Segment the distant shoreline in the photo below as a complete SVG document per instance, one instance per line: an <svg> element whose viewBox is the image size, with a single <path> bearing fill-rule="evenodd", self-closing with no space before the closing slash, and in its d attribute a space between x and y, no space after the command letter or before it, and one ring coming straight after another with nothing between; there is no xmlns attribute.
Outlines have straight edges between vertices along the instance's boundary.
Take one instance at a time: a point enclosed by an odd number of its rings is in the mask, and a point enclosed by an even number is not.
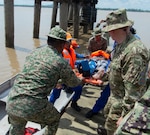
<svg viewBox="0 0 150 135"><path fill-rule="evenodd" d="M134 12L150 12L150 10L146 10L136 9L126 9L127 11ZM117 10L117 8L97 8L97 10L107 10L105 11L113 10ZM14 7L34 7L34 5L14 5ZM53 8L53 5L42 5L42 8ZM0 6L5 6L2 4L0 4Z"/></svg>
<svg viewBox="0 0 150 135"><path fill-rule="evenodd" d="M136 12L150 12L150 10L146 10L136 9L126 9L127 11ZM115 9L111 8L97 8L97 10L117 10L119 8L113 8Z"/></svg>

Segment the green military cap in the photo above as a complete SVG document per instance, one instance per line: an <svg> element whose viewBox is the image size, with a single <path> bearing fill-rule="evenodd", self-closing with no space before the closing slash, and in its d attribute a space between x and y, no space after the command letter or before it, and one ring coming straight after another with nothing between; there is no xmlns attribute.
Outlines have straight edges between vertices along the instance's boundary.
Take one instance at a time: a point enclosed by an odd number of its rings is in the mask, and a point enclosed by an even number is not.
<svg viewBox="0 0 150 135"><path fill-rule="evenodd" d="M132 26L133 25L133 21L129 20L128 20L126 12L126 9L121 9L114 11L108 14L106 18L106 24L107 24L105 28L103 28L103 31L107 32L110 31L121 28L129 26Z"/></svg>
<svg viewBox="0 0 150 135"><path fill-rule="evenodd" d="M66 41L66 31L65 31L61 28L57 26L56 26L52 28L47 36L52 37L50 38L54 38L60 40Z"/></svg>
<svg viewBox="0 0 150 135"><path fill-rule="evenodd" d="M102 35L102 32L100 28L95 28L92 33L93 37L94 36Z"/></svg>

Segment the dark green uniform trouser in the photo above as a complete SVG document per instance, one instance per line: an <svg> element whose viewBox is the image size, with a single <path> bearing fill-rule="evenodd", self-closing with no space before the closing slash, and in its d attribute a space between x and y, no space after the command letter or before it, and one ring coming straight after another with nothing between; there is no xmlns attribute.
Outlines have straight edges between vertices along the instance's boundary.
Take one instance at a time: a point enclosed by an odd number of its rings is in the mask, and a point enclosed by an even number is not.
<svg viewBox="0 0 150 135"><path fill-rule="evenodd" d="M119 99L113 98L115 97L110 97L108 102L105 107L104 110L105 116L106 114L105 128L107 131L107 135L114 135L115 130L116 132L117 127L116 123L121 116L122 111L122 107L121 100Z"/></svg>
<svg viewBox="0 0 150 135"><path fill-rule="evenodd" d="M27 121L30 121L41 124L43 126L41 127L46 126L45 134L43 135L55 135L56 132L59 124L59 120L61 116L53 106L52 104L48 103L46 107L36 114L26 117L20 117L13 115L10 113L8 113L9 119L9 121L11 125L9 135L24 135L25 127L27 123Z"/></svg>

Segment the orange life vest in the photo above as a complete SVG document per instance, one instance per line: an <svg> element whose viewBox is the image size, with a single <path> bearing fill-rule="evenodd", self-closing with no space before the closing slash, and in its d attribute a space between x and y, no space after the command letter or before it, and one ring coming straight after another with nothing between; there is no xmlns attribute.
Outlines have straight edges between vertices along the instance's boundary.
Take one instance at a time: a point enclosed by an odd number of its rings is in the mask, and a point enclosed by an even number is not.
<svg viewBox="0 0 150 135"><path fill-rule="evenodd" d="M72 68L73 70L75 68L75 64L76 58L75 50L74 49L70 47L70 51L68 51L68 50L64 48L62 53L64 58L66 59Z"/></svg>
<svg viewBox="0 0 150 135"><path fill-rule="evenodd" d="M102 56L107 59L111 58L110 57L110 55L104 51L100 50L99 50L97 51L96 51L92 53L91 52L91 57L96 56Z"/></svg>

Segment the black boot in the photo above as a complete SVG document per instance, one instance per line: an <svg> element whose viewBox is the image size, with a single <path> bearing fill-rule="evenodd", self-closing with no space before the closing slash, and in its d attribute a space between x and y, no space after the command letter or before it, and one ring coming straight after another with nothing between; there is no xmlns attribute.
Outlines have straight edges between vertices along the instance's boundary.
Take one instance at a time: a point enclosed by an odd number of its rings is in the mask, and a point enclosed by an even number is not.
<svg viewBox="0 0 150 135"><path fill-rule="evenodd" d="M98 135L107 135L107 132L105 128L100 125L97 129L97 131Z"/></svg>
<svg viewBox="0 0 150 135"><path fill-rule="evenodd" d="M93 116L99 114L95 112L94 113L91 109L90 111L86 113L85 117L88 118L92 118Z"/></svg>
<svg viewBox="0 0 150 135"><path fill-rule="evenodd" d="M72 108L78 112L82 111L80 110L82 109L78 106L77 102L72 101L71 106Z"/></svg>
<svg viewBox="0 0 150 135"><path fill-rule="evenodd" d="M4 135L9 135L9 129L6 134Z"/></svg>

